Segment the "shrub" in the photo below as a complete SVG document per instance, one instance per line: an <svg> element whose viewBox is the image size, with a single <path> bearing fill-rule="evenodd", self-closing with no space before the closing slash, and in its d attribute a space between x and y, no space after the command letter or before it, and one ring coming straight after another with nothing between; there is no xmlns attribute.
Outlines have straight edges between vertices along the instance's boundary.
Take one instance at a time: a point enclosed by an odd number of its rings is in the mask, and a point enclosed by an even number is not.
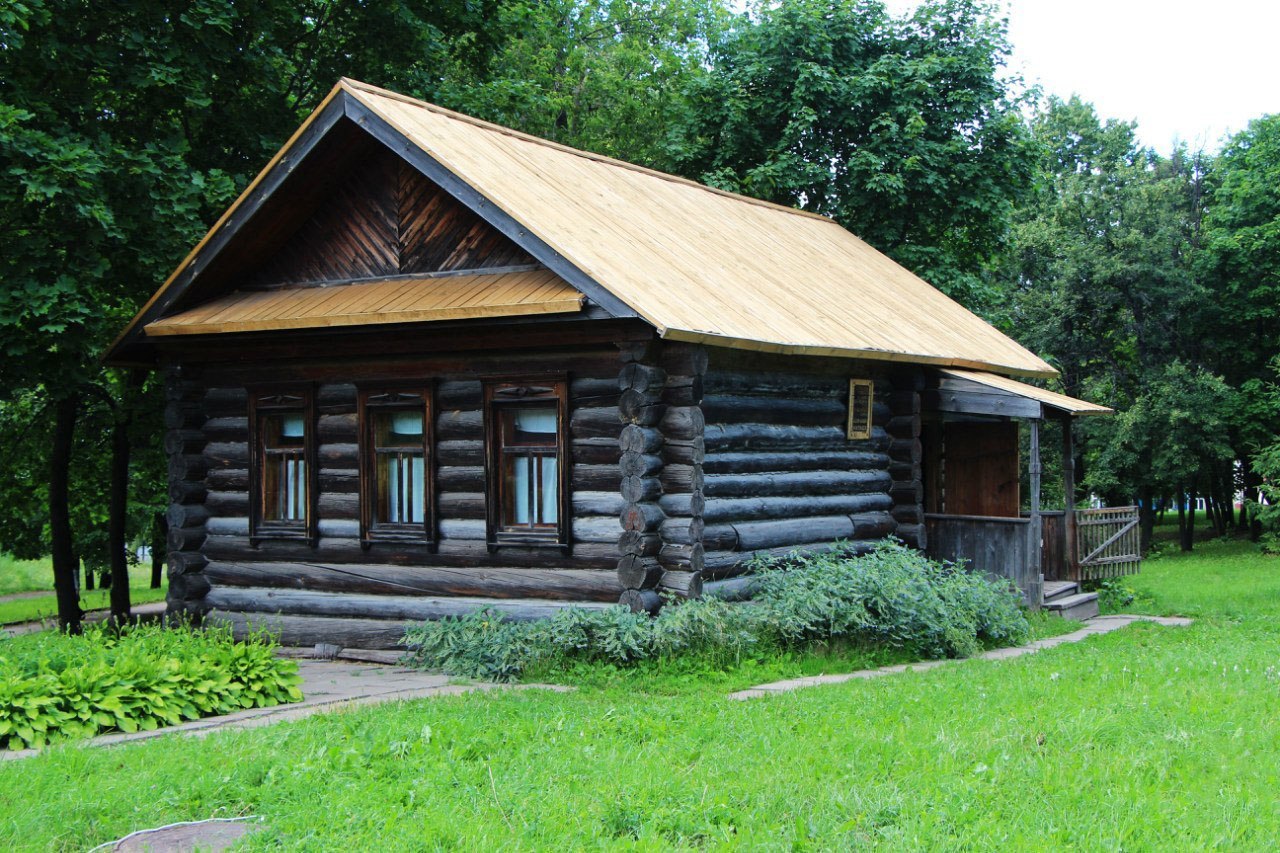
<svg viewBox="0 0 1280 853"><path fill-rule="evenodd" d="M929 657L968 656L987 644L1019 642L1030 632L1019 595L1007 583L997 584L955 565L937 563L898 543L884 543L861 557L841 545L826 554L792 556L785 560L761 561L753 567L758 576L756 597L738 605L711 597L664 607L654 619L619 606L604 609L566 608L550 619L515 624L491 609L410 627L403 640L411 649L405 660L411 665L463 676L503 681L515 679L532 666L579 661L595 661L624 666L644 660L698 655L721 665L737 662L747 653L771 648L800 649L841 641L902 647Z"/></svg>
<svg viewBox="0 0 1280 853"><path fill-rule="evenodd" d="M147 626L130 627L117 632L102 626L90 626L82 637L48 633L17 638L0 645L0 748L42 747L57 740L86 737L113 730L128 732L154 729L197 718L301 700L296 663L275 658L275 645L264 637L236 643L226 629L196 631Z"/></svg>

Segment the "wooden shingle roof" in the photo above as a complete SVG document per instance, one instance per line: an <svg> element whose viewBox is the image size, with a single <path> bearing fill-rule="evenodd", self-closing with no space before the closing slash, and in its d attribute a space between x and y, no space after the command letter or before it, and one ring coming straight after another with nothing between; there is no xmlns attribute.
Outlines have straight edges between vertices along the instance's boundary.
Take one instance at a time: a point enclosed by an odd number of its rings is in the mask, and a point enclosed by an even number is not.
<svg viewBox="0 0 1280 853"><path fill-rule="evenodd" d="M484 218L504 221L507 235L522 241L535 257L617 317L622 309L651 323L663 338L760 351L910 362L1028 376L1055 376L1053 367L915 275L827 218L706 187L694 182L542 140L345 78L310 119L341 101L348 117L430 174ZM137 327L159 320L175 297L164 294L171 284L196 275L186 268L200 255L202 242L135 320L117 346ZM296 136L236 203L240 206L285 158L300 136ZM209 235L234 219L234 206Z"/></svg>

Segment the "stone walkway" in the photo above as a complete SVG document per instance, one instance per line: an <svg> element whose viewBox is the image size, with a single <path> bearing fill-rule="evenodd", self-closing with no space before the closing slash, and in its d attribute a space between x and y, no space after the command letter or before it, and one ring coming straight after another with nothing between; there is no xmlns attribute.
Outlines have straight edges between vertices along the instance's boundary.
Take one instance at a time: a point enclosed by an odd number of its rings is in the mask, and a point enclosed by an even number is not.
<svg viewBox="0 0 1280 853"><path fill-rule="evenodd" d="M46 619L0 625L0 638L32 633L57 627L57 616L51 616ZM133 618L157 619L163 616L167 606L164 601L160 601L132 606L131 611ZM102 621L110 616L110 610L95 610L84 613L83 619L85 623Z"/></svg>
<svg viewBox="0 0 1280 853"><path fill-rule="evenodd" d="M1022 656L1067 643L1076 643L1093 636L1112 632L1138 621L1148 621L1163 625L1180 627L1190 625L1192 620L1179 617L1162 617L1124 614L1096 617L1088 621L1083 628L1071 633L1038 640L1022 646L991 650L975 657L988 660L1003 660ZM759 685L731 694L730 699L745 700L794 691L802 688L876 678L911 671L922 671L960 662L952 658L897 665L848 673L802 677Z"/></svg>
<svg viewBox="0 0 1280 853"><path fill-rule="evenodd" d="M398 667L336 661L298 661L304 700L297 703L245 710L218 717L210 717L147 732L109 734L76 743L80 746L107 746L134 742L169 735L201 736L220 730L253 728L306 717L316 713L390 701L461 694L474 691L540 689L568 692L574 688L555 685L528 684L514 685L487 683L453 684L450 677ZM38 755L39 749L2 752L0 758L12 760Z"/></svg>

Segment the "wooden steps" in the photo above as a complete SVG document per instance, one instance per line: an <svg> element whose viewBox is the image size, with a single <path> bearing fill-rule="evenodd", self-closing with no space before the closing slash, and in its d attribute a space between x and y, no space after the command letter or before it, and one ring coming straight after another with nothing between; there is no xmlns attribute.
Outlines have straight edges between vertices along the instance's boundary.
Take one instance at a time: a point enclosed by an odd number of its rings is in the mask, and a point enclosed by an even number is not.
<svg viewBox="0 0 1280 853"><path fill-rule="evenodd" d="M1078 584L1074 582L1047 581L1044 585L1044 597L1042 609L1066 619L1084 621L1099 615L1098 593L1080 593Z"/></svg>

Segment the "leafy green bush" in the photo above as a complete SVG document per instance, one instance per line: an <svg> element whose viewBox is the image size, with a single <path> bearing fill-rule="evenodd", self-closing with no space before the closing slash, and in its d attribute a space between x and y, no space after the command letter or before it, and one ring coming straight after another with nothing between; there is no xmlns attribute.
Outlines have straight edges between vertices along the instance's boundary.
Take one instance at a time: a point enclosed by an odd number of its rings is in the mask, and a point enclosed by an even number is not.
<svg viewBox="0 0 1280 853"><path fill-rule="evenodd" d="M424 623L406 631L407 663L456 675L504 681L516 678L531 667L574 661L594 661L625 666L644 660L698 655L723 665L739 661L746 654L772 648L801 650L817 645L846 642L903 647L928 657L969 656L987 644L1019 642L1028 635L1028 623L1017 592L953 565L937 563L900 544L884 543L861 557L840 546L825 554L793 556L785 560L759 562L753 567L758 578L755 598L737 605L711 597L665 607L654 619L619 606L600 610L567 608L549 619L518 624L491 610Z"/></svg>
<svg viewBox="0 0 1280 853"><path fill-rule="evenodd" d="M117 633L103 626L91 626L78 638L51 632L16 638L0 644L0 748L42 747L56 740L87 737L113 730L128 732L153 729L207 716L301 700L296 663L275 658L273 643L262 637L238 644L224 628L201 631L166 629L156 626L131 627Z"/></svg>

